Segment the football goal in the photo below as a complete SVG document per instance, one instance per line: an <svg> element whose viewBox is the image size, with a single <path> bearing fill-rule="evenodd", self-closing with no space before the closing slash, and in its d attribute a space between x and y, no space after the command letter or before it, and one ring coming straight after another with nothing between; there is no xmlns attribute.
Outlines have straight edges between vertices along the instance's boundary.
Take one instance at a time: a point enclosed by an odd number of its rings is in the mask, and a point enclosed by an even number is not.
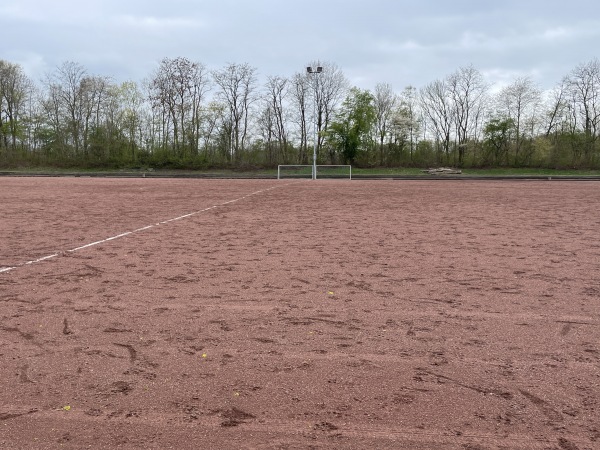
<svg viewBox="0 0 600 450"><path fill-rule="evenodd" d="M278 165L277 179L291 178L316 178L333 178L352 179L352 169L351 165L316 165L316 173L313 177L313 165Z"/></svg>

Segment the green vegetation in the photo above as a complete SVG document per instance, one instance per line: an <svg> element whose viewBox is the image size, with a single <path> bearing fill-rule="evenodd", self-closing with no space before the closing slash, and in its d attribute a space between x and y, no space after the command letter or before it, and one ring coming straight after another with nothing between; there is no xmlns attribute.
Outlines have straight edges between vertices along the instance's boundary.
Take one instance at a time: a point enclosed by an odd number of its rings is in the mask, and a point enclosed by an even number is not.
<svg viewBox="0 0 600 450"><path fill-rule="evenodd" d="M464 173L547 175L558 173L577 174L600 169L600 62L596 58L573 69L553 91L542 93L529 78L519 78L492 95L481 73L472 67L464 67L419 89L409 86L397 95L390 85L378 84L372 92L350 86L339 68L326 62L321 73L298 73L289 78L269 77L264 87L257 84L256 69L244 64L229 64L221 70L208 71L202 64L181 57L162 61L146 83L115 83L108 77L89 75L82 66L68 61L49 74L42 86L37 86L25 76L20 66L0 59L0 170L30 169L72 171L135 173L151 169L161 173L190 173L246 175L276 174L277 164L309 164L315 151L319 165L353 164L355 174L422 175L421 169L441 166L461 168Z"/></svg>
<svg viewBox="0 0 600 450"><path fill-rule="evenodd" d="M143 169L139 170L87 169L65 169L50 167L34 167L28 168L23 167L7 170L0 170L0 175L24 175L73 176L104 176L127 177L187 177L224 178L277 178L277 169L267 168L257 168L242 170L219 169L205 170L163 170ZM461 177L551 177L600 177L600 170L587 170L573 169L567 170L535 168L487 168L483 169L462 169ZM354 178L369 177L380 178L391 177L405 177L412 178L416 177L427 179L436 176L428 174L425 170L417 168L362 168L352 167L352 174ZM348 168L319 168L319 177L348 177ZM288 170L281 178L292 177L310 178L312 173L310 166L293 170ZM456 177L456 175L448 175L445 177Z"/></svg>
<svg viewBox="0 0 600 450"><path fill-rule="evenodd" d="M558 169L536 168L490 168L488 169L469 169L464 171L465 174L487 176L527 176L531 175L536 176L600 176L600 170L572 169Z"/></svg>

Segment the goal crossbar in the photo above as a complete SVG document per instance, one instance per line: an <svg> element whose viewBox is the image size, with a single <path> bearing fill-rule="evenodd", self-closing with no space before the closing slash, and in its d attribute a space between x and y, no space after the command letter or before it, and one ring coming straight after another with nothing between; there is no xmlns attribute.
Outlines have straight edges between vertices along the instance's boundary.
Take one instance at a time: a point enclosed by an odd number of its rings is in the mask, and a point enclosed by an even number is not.
<svg viewBox="0 0 600 450"><path fill-rule="evenodd" d="M317 166L309 165L292 165L288 164L286 165L278 165L277 175L277 179L281 179L282 175L282 169L286 172L291 173L291 176L295 178L318 178L319 168L335 169L338 168L346 168L348 169L347 173L350 180L352 179L352 165L315 165ZM313 170L316 169L316 173L313 174ZM344 176L347 174L344 170Z"/></svg>

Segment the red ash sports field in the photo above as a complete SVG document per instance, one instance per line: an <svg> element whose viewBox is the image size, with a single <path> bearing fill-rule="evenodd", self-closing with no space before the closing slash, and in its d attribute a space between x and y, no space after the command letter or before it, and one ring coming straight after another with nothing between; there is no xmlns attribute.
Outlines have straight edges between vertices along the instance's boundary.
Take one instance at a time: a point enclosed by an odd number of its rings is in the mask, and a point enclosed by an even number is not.
<svg viewBox="0 0 600 450"><path fill-rule="evenodd" d="M409 181L32 178L0 178L0 449L149 449L250 448L273 449L327 448L462 449L600 449L600 183L541 181Z"/></svg>

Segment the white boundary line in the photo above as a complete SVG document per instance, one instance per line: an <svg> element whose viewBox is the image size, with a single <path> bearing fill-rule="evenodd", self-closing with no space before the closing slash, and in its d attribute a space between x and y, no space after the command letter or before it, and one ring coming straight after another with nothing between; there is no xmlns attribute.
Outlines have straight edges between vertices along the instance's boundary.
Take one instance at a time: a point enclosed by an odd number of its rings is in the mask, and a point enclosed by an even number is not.
<svg viewBox="0 0 600 450"><path fill-rule="evenodd" d="M198 214L243 200L249 197L263 193L276 188L283 187L283 186L275 186L250 193L238 198L221 203L196 211L149 225L130 231L125 232L111 237L90 243L68 250L63 253L71 253L124 237L136 233L184 219ZM61 253L56 253L45 256L9 267L4 267L0 268L0 274L9 272L25 266L34 264L54 258L58 257Z"/></svg>

